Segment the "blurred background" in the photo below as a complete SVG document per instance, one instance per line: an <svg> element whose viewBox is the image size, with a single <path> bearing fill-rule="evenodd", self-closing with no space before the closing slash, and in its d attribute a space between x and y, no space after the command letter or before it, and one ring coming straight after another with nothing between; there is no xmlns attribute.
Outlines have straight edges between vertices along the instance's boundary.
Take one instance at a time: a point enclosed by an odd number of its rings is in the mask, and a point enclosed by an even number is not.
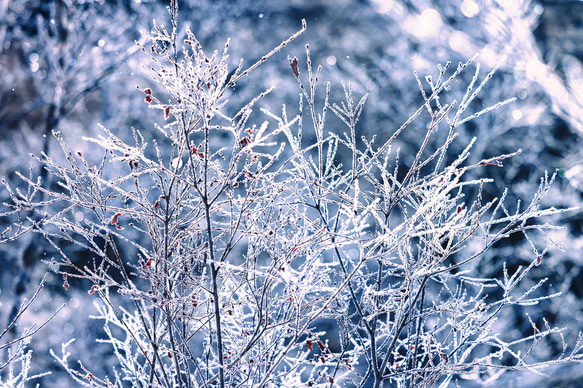
<svg viewBox="0 0 583 388"><path fill-rule="evenodd" d="M249 66L301 27L301 19L307 19L308 31L238 84L229 97L234 110L274 84L277 88L260 105L278 115L285 103L288 114L297 114L299 90L286 56L297 57L305 75L306 44L310 45L312 62L323 66L321 81L331 83L331 102L339 102L343 94L341 81L350 82L357 97L369 95L358 130L367 137L377 135L376 145L388 139L423 103L414 75L438 77L438 66L451 62L453 68L477 54L474 64L458 78L443 98L447 102L460 100L480 63L480 80L505 57L497 72L471 106L473 113L514 96L517 100L464 125L450 151L454 159L473 137L478 137L469 162L522 149L520 155L504 163L504 168L490 167L474 172L474 178L489 177L496 180L490 195L498 197L507 186L515 203L518 198L529 203L545 171L559 173L546 206L562 207L583 205L583 1L479 0L287 0L183 0L179 2L182 32L189 26L208 54L221 49L230 37L229 58L234 71L241 57ZM80 138L99 135L99 122L122 138L130 138L132 125L147 137L161 118L160 111L149 109L136 85L158 91L157 85L143 72L148 60L136 45L153 26L152 19L169 26L166 1L130 0L0 0L0 174L15 188L27 189L14 171L41 177L46 184L56 185L29 155L46 153L56 160L64 159L50 131L59 130L71 149L98 163L101 154L91 154L91 145ZM67 304L54 321L30 342L33 358L32 374L50 370L53 374L37 379L41 386L70 386L72 381L49 354L49 348L60 354L61 344L75 338L69 349L72 359L79 360L102 376L111 375L117 362L108 345L95 341L104 337L101 321L88 318L99 301L74 279L66 292L61 278L51 273L45 289L16 330L30 322L50 316L60 304ZM547 277L543 292L562 292L562 296L522 309L505 310L499 324L518 337L532 334L527 314L539 325L545 317L553 326L564 327L565 342L572 345L583 326L583 213L575 210L551 221L566 227L549 235L564 249L550 251L522 285L525 290ZM50 260L57 252L32 234L0 248L0 331L5 327L23 299L31 295L49 267L40 260ZM532 249L518 236L495 246L474 268L484 277L501 277L504 261L510 269L530 264ZM582 367L565 365L546 370L547 376L517 373L505 374L499 387L578 387L583 379ZM418 122L404 131L397 141L405 166L414 157L426 128ZM557 357L563 351L560 337L539 348L537 359ZM79 266L92 258L73 246L63 246ZM483 384L471 376L459 376L458 385L471 387ZM344 131L339 121L330 120L326 129ZM447 127L433 141L434 150L447 135ZM1 218L1 231L16 219ZM8 202L8 193L2 187L0 202ZM322 104L325 87L319 90Z"/></svg>

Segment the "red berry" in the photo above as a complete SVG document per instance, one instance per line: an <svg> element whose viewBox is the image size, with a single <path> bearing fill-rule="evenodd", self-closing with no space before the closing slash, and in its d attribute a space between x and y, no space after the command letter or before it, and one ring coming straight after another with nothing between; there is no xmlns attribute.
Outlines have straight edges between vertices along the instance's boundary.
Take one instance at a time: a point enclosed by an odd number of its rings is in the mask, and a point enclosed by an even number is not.
<svg viewBox="0 0 583 388"><path fill-rule="evenodd" d="M118 217L121 216L121 213L116 213L118 214L114 215L111 221L111 224L117 224L118 222Z"/></svg>

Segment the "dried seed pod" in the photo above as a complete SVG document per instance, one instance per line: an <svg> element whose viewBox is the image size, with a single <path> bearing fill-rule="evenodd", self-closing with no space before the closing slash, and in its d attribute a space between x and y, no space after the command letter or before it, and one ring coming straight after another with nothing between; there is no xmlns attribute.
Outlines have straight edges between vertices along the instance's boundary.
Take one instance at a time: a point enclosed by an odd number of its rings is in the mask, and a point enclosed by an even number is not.
<svg viewBox="0 0 583 388"><path fill-rule="evenodd" d="M298 65L298 61L296 57L295 56L293 60L290 60L290 65L292 68L293 73L296 78L299 77Z"/></svg>
<svg viewBox="0 0 583 388"><path fill-rule="evenodd" d="M242 148L246 146L251 143L250 139L246 137L242 139L241 139L239 143L241 147Z"/></svg>

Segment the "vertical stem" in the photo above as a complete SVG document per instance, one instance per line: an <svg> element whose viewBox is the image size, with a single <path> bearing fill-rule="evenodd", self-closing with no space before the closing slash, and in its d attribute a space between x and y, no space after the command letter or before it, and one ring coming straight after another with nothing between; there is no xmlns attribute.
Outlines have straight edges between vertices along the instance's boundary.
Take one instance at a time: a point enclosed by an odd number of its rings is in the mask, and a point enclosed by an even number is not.
<svg viewBox="0 0 583 388"><path fill-rule="evenodd" d="M419 305L418 321L416 333L415 347L413 357L409 363L409 369L416 368L417 359L419 347L423 317L423 307L425 300L425 292L426 290L424 286L421 290L422 293ZM411 373L411 379L410 384L413 385L415 375Z"/></svg>
<svg viewBox="0 0 583 388"><path fill-rule="evenodd" d="M217 279L218 275L218 269L212 261L210 265L211 269L212 285L212 290L214 301L214 306L215 322L217 333L217 352L219 360L219 379L220 387L224 388L225 384L224 382L223 357L222 335L221 328L221 323L219 305L218 283Z"/></svg>
<svg viewBox="0 0 583 388"><path fill-rule="evenodd" d="M172 196L172 188L174 183L174 179L167 190L166 199L164 226L164 261L162 271L164 280L166 284L160 284L163 296L169 300L172 299L173 286L172 279L170 275L169 263L171 254L169 225L171 221L171 216L170 203ZM171 315L172 311L167 305L166 308L161 310L165 315L168 328L169 342L173 352L173 359L176 371L176 376L180 388L183 387L182 373L178 360L179 352L176 346L176 341L174 335L175 326L173 324ZM158 269L158 264L156 264L156 268ZM163 367L162 362L160 367Z"/></svg>
<svg viewBox="0 0 583 388"><path fill-rule="evenodd" d="M205 214L207 225L207 230L209 249L209 254L212 285L212 293L214 301L214 314L216 330L217 351L219 367L219 380L220 388L225 388L224 375L223 344L221 326L218 284L218 276L219 268L216 266L214 254L214 243L212 233L210 209L210 205L208 199L208 185L209 159L210 155L209 148L209 129L205 114L204 132L205 137L204 179L203 198L202 198L205 208Z"/></svg>

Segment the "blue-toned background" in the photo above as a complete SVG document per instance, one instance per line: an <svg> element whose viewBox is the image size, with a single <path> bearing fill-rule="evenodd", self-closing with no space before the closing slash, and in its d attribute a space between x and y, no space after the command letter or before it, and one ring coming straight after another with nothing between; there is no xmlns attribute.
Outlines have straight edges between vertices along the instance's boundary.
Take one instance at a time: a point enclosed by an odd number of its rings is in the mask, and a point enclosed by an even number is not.
<svg viewBox="0 0 583 388"><path fill-rule="evenodd" d="M332 84L332 99L338 100L342 93L341 81L351 82L356 95L369 95L359 130L363 136L377 134L378 144L387 139L423 102L414 74L438 76L438 64L465 62L477 54L473 67L456 81L445 98L460 100L479 63L481 79L501 61L499 69L472 105L472 113L512 97L518 99L461 127L459 139L450 150L454 159L473 137L477 138L469 163L522 148L523 152L500 168L492 166L476 172L474 177L492 177L498 184L496 196L507 186L513 199L531 200L545 171L559 175L546 205L558 207L582 206L583 200L583 1L477 0L450 1L353 0L231 0L209 1L184 0L179 3L183 30L188 25L208 52L221 50L229 37L231 68L235 69L241 57L250 65L302 26L301 19L307 19L308 31L237 86L229 100L242 103L274 84L277 88L261 106L279 114L284 103L290 111L297 110L298 90L286 56L297 57L304 63L309 43L313 63L323 65L321 79ZM142 39L141 31L151 29L153 17L163 25L168 19L164 1L0 0L0 174L15 187L23 186L13 171L29 174L30 155L45 152L58 160L60 153L49 132L59 129L72 149L91 155L91 144L81 141L82 136L96 136L99 122L120 136L131 136L130 126L147 133L159 119L159 111L149 110L136 86L153 86L153 82L144 72L145 57L134 43ZM77 338L70 346L71 356L104 375L111 374L116 361L107 345L94 342L103 337L101 321L89 319L97 299L87 294L85 285L71 279L71 289L64 291L60 277L50 273L45 290L23 318L22 327L36 319L47 318L62 302L68 305L29 345L34 351L32 373L54 372L37 380L43 386L69 386L73 383L49 354L49 348L59 352L61 343ZM519 337L532 334L527 314L540 326L544 319L563 329L566 342L572 344L583 326L583 212L574 210L553 221L566 227L549 235L562 249L551 250L523 285L525 289L548 277L543 289L549 294L561 292L561 296L536 305L504 312L498 325ZM5 327L15 307L32 293L49 266L40 261L57 255L54 250L32 235L0 246L0 331ZM477 266L483 277L501 277L503 261L510 268L528 264L532 248L518 237L496 245ZM583 367L563 366L547 369L548 377L531 374L508 374L495 385L507 387L577 387L583 379ZM410 163L427 128L411 126L398 139L403 164ZM539 350L535 357L546 359L562 354L559 336ZM75 247L63 246L79 264L92 258ZM478 386L472 375L463 375L458 382L461 387ZM46 178L37 163L32 163L32 173ZM4 230L15 219L1 218L0 229ZM7 191L1 189L0 202L8 201ZM332 120L327 129L341 126Z"/></svg>

